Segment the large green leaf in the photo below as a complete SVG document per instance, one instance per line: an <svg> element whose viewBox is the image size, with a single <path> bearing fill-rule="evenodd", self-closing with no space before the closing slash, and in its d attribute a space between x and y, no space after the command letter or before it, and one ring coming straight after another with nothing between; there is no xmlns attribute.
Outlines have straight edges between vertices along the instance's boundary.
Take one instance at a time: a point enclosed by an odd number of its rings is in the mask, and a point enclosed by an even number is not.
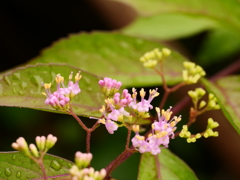
<svg viewBox="0 0 240 180"><path fill-rule="evenodd" d="M77 73L80 69L69 65L63 64L38 64L36 65L30 65L23 67L17 68L3 75L2 79L0 79L0 106L10 106L23 107L53 111L57 112L51 106L44 103L46 97L41 93L45 91L42 86L42 82L47 83L53 83L51 88L52 92L56 90L55 76L59 73L67 79L68 79L70 72ZM79 115L88 116L100 115L98 110L99 110L104 102L98 83L99 77L96 76L82 70L81 69L82 78L79 83L81 89L81 93L75 96L72 101L73 108L75 113Z"/></svg>
<svg viewBox="0 0 240 180"><path fill-rule="evenodd" d="M7 180L22 180L39 178L43 179L42 176L43 178L42 172L38 165L28 157L18 152L0 152L0 179ZM72 162L57 156L46 154L44 157L44 164L48 178L49 179L59 179L65 178L67 177L69 173L69 169L73 164Z"/></svg>
<svg viewBox="0 0 240 180"><path fill-rule="evenodd" d="M195 33L200 31L217 27L224 27L239 34L240 30L240 2L237 0L231 0L225 1L213 0L209 1L209 0L194 1L176 0L117 0L117 1L125 3L133 7L137 11L139 15L136 19L136 21L131 24L125 29L122 30L128 34L137 35L143 35L154 38L158 38L169 39L178 38ZM162 32L165 34L158 33L154 29L161 30L158 32ZM159 21L157 24L157 19ZM167 22L172 21L174 22Z"/></svg>
<svg viewBox="0 0 240 180"><path fill-rule="evenodd" d="M151 69L145 68L143 66L139 59L143 54L155 48L160 48L164 47L160 43L153 42L139 38L135 38L117 33L110 33L96 32L90 34L84 33L73 35L65 39L63 39L57 42L51 47L44 50L41 55L32 61L31 64L40 63L66 63L76 67L78 67L92 73L102 76L110 77L122 81L124 87L161 85L161 81L159 75ZM178 52L173 52L171 56L165 61L164 70L165 68L165 75L167 83L172 85L182 81L181 72L183 67L181 63L185 60Z"/></svg>
<svg viewBox="0 0 240 180"><path fill-rule="evenodd" d="M145 16L137 18L135 21L123 29L122 28L122 32L128 34L143 37L157 38L163 40L173 40L179 38L188 37L188 36L196 34L205 30L216 27L217 25L215 22L207 18L195 15L190 15L178 13L171 13L167 14L159 14L151 16Z"/></svg>
<svg viewBox="0 0 240 180"><path fill-rule="evenodd" d="M164 180L170 180L168 179L175 180L196 180L197 178L193 171L179 158L168 150L169 149L162 149L162 152L158 155L158 159L160 163L160 169L161 179ZM138 180L158 180L156 166L156 164L154 156L149 153L144 153L141 157L139 169Z"/></svg>
<svg viewBox="0 0 240 180"><path fill-rule="evenodd" d="M240 134L240 110L239 112L240 106L240 100L239 102L240 94L240 76L230 76L228 77L221 78L216 81L217 82L212 83L206 80L202 81L208 90L209 91L214 93L218 99L222 110L225 116L229 121L238 133Z"/></svg>

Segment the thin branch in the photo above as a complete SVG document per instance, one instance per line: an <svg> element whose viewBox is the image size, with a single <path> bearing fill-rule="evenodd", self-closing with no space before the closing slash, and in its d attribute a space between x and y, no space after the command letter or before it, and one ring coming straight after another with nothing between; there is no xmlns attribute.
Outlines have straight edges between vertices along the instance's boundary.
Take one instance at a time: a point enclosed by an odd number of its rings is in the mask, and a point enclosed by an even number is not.
<svg viewBox="0 0 240 180"><path fill-rule="evenodd" d="M162 109L164 105L165 104L168 97L170 93L169 91L165 91L163 97L159 106L160 109Z"/></svg>
<svg viewBox="0 0 240 180"><path fill-rule="evenodd" d="M87 131L86 142L86 152L89 153L90 153L90 144L91 136L91 132Z"/></svg>
<svg viewBox="0 0 240 180"><path fill-rule="evenodd" d="M120 155L105 168L107 172L107 173L106 177L108 178L114 169L115 169L123 162L128 158L134 153L137 151L133 149L125 149Z"/></svg>
<svg viewBox="0 0 240 180"><path fill-rule="evenodd" d="M132 131L131 127L127 127L128 131L126 143L125 149L129 149L130 140L131 136L131 129Z"/></svg>
<svg viewBox="0 0 240 180"><path fill-rule="evenodd" d="M89 153L90 153L90 147L91 133L97 128L99 123L98 124L98 120L92 127L93 128L89 128L85 126L85 125L79 117L73 112L72 108L69 109L71 110L66 112L69 112L67 113L73 116L84 130L87 132L86 139L86 152Z"/></svg>
<svg viewBox="0 0 240 180"><path fill-rule="evenodd" d="M158 155L154 155L155 165L156 165L156 169L158 180L161 180L161 173L160 168L160 164L159 160Z"/></svg>
<svg viewBox="0 0 240 180"><path fill-rule="evenodd" d="M67 113L73 116L84 130L87 131L89 130L82 121L72 110L72 107L69 112L68 110Z"/></svg>
<svg viewBox="0 0 240 180"><path fill-rule="evenodd" d="M40 157L38 158L33 157L35 156L30 156L31 159L40 166L40 168L43 174L43 179L46 180L47 180L47 176L45 166L44 168L43 158L46 152L40 152Z"/></svg>

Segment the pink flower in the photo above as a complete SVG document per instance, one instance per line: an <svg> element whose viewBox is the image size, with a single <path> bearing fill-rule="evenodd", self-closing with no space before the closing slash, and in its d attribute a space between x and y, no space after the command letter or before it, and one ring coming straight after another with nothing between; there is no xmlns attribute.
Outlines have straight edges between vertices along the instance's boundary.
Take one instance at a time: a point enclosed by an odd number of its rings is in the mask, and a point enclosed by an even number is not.
<svg viewBox="0 0 240 180"><path fill-rule="evenodd" d="M161 147L163 146L167 148L170 141L170 137L173 138L174 136L174 132L176 128L175 125L182 119L179 117L175 117L170 120L170 117L172 113L169 108L167 111L162 110L162 114L160 116L160 110L161 109L157 108L156 109L158 116L158 121L155 121L152 125L152 133L148 135L146 141L144 137L139 135L138 130L139 132L139 127L134 126L133 129L136 134L132 140L132 143L135 148L141 153L145 152L149 152L154 155L158 155L161 151Z"/></svg>
<svg viewBox="0 0 240 180"><path fill-rule="evenodd" d="M132 102L128 105L131 107L136 110L140 112L147 112L154 107L150 104L151 102L155 97L159 95L159 92L158 94L157 89L155 90L150 90L149 92L149 96L148 100L144 99L144 98L146 94L146 93L143 88L142 88L140 92L141 100L141 101L137 103L136 99L137 95L137 93L135 89L133 87L133 98L134 98Z"/></svg>
<svg viewBox="0 0 240 180"><path fill-rule="evenodd" d="M150 148L149 150L149 143L144 140L144 136L140 136L137 132L136 135L131 139L133 140L131 140L134 147L141 153L149 152Z"/></svg>
<svg viewBox="0 0 240 180"><path fill-rule="evenodd" d="M75 77L75 84L73 81L69 81L68 86L69 87L65 87L63 82L64 80L64 79L59 73L56 77L57 86L57 90L53 93L50 92L51 83L43 85L46 91L46 94L44 93L47 97L46 101L45 99L45 104L50 105L54 108L60 110L65 110L69 109L70 104L69 104L72 97L81 92L81 90L79 87L78 83L81 78L80 72L78 72ZM69 80L73 79L72 78L72 72L69 77Z"/></svg>
<svg viewBox="0 0 240 180"><path fill-rule="evenodd" d="M116 131L118 129L118 125L114 122L110 120L106 120L105 126L106 126L107 131L111 134L115 133L113 132Z"/></svg>

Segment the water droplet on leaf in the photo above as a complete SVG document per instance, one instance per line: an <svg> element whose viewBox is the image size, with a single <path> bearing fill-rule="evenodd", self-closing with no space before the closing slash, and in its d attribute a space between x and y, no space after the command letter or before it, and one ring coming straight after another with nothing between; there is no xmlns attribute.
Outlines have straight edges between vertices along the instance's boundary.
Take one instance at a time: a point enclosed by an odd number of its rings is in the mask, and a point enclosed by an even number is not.
<svg viewBox="0 0 240 180"><path fill-rule="evenodd" d="M68 163L68 167L71 168L72 166L72 164L70 163Z"/></svg>
<svg viewBox="0 0 240 180"><path fill-rule="evenodd" d="M20 73L14 73L13 76L18 80L20 80Z"/></svg>
<svg viewBox="0 0 240 180"><path fill-rule="evenodd" d="M60 163L58 161L54 160L53 160L50 165L50 168L51 166L54 170L59 171L62 167Z"/></svg>
<svg viewBox="0 0 240 180"><path fill-rule="evenodd" d="M90 83L90 79L85 76L84 77L83 79L88 86Z"/></svg>
<svg viewBox="0 0 240 180"><path fill-rule="evenodd" d="M25 89L27 87L27 83L26 82L22 82L20 85L22 89Z"/></svg>
<svg viewBox="0 0 240 180"><path fill-rule="evenodd" d="M17 178L20 178L21 176L21 172L19 170L16 175Z"/></svg>
<svg viewBox="0 0 240 180"><path fill-rule="evenodd" d="M12 91L15 95L16 93L16 89L14 88L13 87Z"/></svg>
<svg viewBox="0 0 240 180"><path fill-rule="evenodd" d="M4 78L3 78L5 82L7 85L11 85L11 83L8 76L4 76Z"/></svg>
<svg viewBox="0 0 240 180"><path fill-rule="evenodd" d="M18 94L20 95L24 95L24 92L23 91L19 91Z"/></svg>
<svg viewBox="0 0 240 180"><path fill-rule="evenodd" d="M87 90L88 92L92 92L94 90L90 87L88 87Z"/></svg>
<svg viewBox="0 0 240 180"><path fill-rule="evenodd" d="M6 173L4 174L8 177L12 175L12 173L10 169L11 168L6 168L4 173Z"/></svg>

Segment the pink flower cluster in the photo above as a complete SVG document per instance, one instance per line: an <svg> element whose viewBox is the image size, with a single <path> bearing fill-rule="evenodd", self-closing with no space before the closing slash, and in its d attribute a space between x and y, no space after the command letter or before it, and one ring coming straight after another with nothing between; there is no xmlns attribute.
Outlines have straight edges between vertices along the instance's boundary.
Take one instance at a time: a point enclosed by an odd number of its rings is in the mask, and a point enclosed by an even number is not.
<svg viewBox="0 0 240 180"><path fill-rule="evenodd" d="M122 84L121 82L114 79L113 79L106 77L102 80L98 80L100 81L98 83L101 88L103 93L106 97L110 97L114 95L120 88Z"/></svg>
<svg viewBox="0 0 240 180"><path fill-rule="evenodd" d="M50 105L54 108L60 110L68 110L69 108L70 102L72 97L81 92L81 90L78 84L78 83L81 78L80 72L78 72L75 77L75 84L72 80L71 82L72 76L72 72L69 77L69 82L67 87L65 87L64 83L64 79L59 73L56 77L57 87L57 91L51 93L50 89L51 85L51 83L47 84L43 84L44 87L46 91L46 93L42 93L47 96L47 99L45 100L45 104Z"/></svg>
<svg viewBox="0 0 240 180"><path fill-rule="evenodd" d="M129 94L127 89L124 89L122 93L122 97L119 93L114 94L113 98L107 98L105 101L106 105L101 108L100 111L103 115L105 117L99 120L99 122L103 124L105 124L106 128L110 134L113 134L118 128L118 124L115 122L117 121L121 122L123 118L123 116L129 117L130 115L130 113L125 110L125 106L126 108L132 101L131 94Z"/></svg>
<svg viewBox="0 0 240 180"><path fill-rule="evenodd" d="M135 135L131 140L134 147L141 153L149 152L154 155L158 155L161 151L161 147L163 147L167 148L169 143L170 138L174 138L174 132L176 129L176 125L181 119L181 117L173 117L170 121L170 117L172 113L171 108L166 111L162 109L162 113L160 116L160 110L161 109L157 108L156 109L158 116L158 121L155 121L152 125L152 134L151 132L145 140L144 136L139 135L139 126L134 124L133 129L136 134Z"/></svg>
<svg viewBox="0 0 240 180"><path fill-rule="evenodd" d="M133 88L133 101L134 102L130 103L130 107L131 107L139 112L148 112L149 110L153 108L154 107L150 104L153 99L160 94L157 92L157 88L156 90L150 90L149 95L150 93L148 100L144 99L146 94L146 93L143 88L142 88L140 92L141 99L140 103L139 101L138 103L136 99L137 93L135 88Z"/></svg>
<svg viewBox="0 0 240 180"><path fill-rule="evenodd" d="M105 104L100 110L100 111L103 115L104 118L99 119L99 123L105 124L106 128L110 134L112 134L117 130L119 125L115 122L122 122L124 117L131 118L131 116L129 112L127 112L126 108L129 108L134 110L137 115L141 115L146 113L151 109L153 108L151 104L150 104L154 97L158 96L160 94L155 90L150 90L149 95L150 93L148 100L144 99L146 93L143 88L140 92L141 100L139 103L136 99L137 97L137 93L135 88L133 88L133 95L130 94L127 89L124 89L121 94L117 92L122 84L122 83L110 78L104 78L104 80L100 80L99 83L103 91L103 93L107 94L106 91L111 92L115 92L111 97L109 92L106 101L105 99Z"/></svg>

